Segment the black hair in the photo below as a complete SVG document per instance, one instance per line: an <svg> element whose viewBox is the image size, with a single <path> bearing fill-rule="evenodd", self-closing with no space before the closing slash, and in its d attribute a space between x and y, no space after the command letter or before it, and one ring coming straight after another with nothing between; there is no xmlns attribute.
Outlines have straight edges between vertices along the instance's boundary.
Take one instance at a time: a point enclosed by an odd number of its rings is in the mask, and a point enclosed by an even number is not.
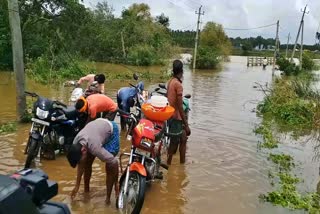
<svg viewBox="0 0 320 214"><path fill-rule="evenodd" d="M179 60L175 60L173 63L173 74L174 76L179 74L183 72L183 63Z"/></svg>
<svg viewBox="0 0 320 214"><path fill-rule="evenodd" d="M85 103L82 99L78 99L75 105L75 107L78 111L79 110L85 105Z"/></svg>
<svg viewBox="0 0 320 214"><path fill-rule="evenodd" d="M71 166L71 167L75 168L81 159L82 155L81 148L82 150L82 145L79 143L75 143L77 144L72 144L70 148L68 154L67 152L67 157L68 161Z"/></svg>
<svg viewBox="0 0 320 214"><path fill-rule="evenodd" d="M94 80L98 82L99 84L103 84L105 81L105 75L103 74L97 74L99 75L95 75Z"/></svg>

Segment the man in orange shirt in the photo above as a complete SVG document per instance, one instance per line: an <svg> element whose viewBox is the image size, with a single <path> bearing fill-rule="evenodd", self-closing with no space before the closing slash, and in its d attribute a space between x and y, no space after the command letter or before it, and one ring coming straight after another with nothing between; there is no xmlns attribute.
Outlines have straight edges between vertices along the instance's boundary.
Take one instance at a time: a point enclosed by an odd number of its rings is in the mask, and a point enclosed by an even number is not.
<svg viewBox="0 0 320 214"><path fill-rule="evenodd" d="M108 119L113 121L116 115L118 107L117 105L112 99L105 95L101 94L92 94L86 98L82 97L76 102L75 107L80 113L84 113L88 115L88 119L87 122L91 121L99 117L104 117Z"/></svg>
<svg viewBox="0 0 320 214"><path fill-rule="evenodd" d="M176 136L171 137L168 152L168 157L167 164L170 165L172 160L173 154L177 153L176 152L179 146L180 158L180 163L185 163L186 148L187 138L190 134L190 130L186 116L183 109L183 88L182 84L183 70L183 63L179 60L175 60L173 63L173 75L172 79L168 82L167 91L167 97L170 105L175 108L174 114L169 122L169 127L170 131L168 131Z"/></svg>

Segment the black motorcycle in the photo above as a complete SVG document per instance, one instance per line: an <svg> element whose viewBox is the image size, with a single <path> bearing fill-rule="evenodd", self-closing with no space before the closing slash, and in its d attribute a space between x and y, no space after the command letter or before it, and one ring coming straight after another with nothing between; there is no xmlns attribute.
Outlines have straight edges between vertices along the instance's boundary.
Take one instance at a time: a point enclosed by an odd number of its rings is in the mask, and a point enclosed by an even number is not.
<svg viewBox="0 0 320 214"><path fill-rule="evenodd" d="M24 169L12 175L7 176L5 175L0 175L0 214L19 214L23 213L34 214L71 214L71 212L66 204L55 202L47 201L57 195L58 191L58 185L55 181L48 180L48 177L42 170Z"/></svg>
<svg viewBox="0 0 320 214"><path fill-rule="evenodd" d="M25 168L30 168L31 163L37 155L41 158L51 159L51 160L55 159L55 151L63 152L67 152L72 143L74 138L84 124L83 120L74 107L68 107L59 101L55 101L42 97L35 93L25 92L28 95L37 99L34 103L32 112L33 112L32 124L26 148L24 153L28 155L25 164Z"/></svg>

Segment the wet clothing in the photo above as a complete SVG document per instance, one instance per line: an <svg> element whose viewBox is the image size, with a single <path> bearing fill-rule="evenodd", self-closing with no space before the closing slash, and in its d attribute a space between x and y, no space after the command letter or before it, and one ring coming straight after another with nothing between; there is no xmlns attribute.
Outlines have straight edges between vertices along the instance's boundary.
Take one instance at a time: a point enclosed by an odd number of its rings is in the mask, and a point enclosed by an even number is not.
<svg viewBox="0 0 320 214"><path fill-rule="evenodd" d="M88 74L88 75L83 77L79 79L78 84L82 84L83 82L87 82L87 88L88 90L90 86L94 81L94 77L97 75L93 74ZM104 83L100 84L99 83L98 90L102 93L104 93Z"/></svg>
<svg viewBox="0 0 320 214"><path fill-rule="evenodd" d="M106 119L99 118L89 123L78 133L73 142L73 144L79 143L84 146L85 146L89 153L98 158L102 161L112 165L117 163L117 159L113 156L119 152L119 132L117 128L115 128L116 124Z"/></svg>
<svg viewBox="0 0 320 214"><path fill-rule="evenodd" d="M173 119L173 118L168 121L169 128L170 138L174 140L177 139L179 139L182 134L183 130L183 125L182 120Z"/></svg>
<svg viewBox="0 0 320 214"><path fill-rule="evenodd" d="M130 105L129 101L131 97L133 99L137 94L138 93L143 91L144 89L144 84L143 82L139 82L137 86L138 90L136 88L132 87L124 87L119 90L117 94L117 101L119 109L129 113L130 111ZM124 129L126 125L126 121L124 117L120 116L121 129Z"/></svg>
<svg viewBox="0 0 320 214"><path fill-rule="evenodd" d="M169 82L167 88L167 95L168 101L170 105L171 106L175 108L175 111L172 117L173 118L178 120L182 120L182 118L180 114L177 101L178 101L178 97L181 97L182 100L183 92L183 88L182 83L179 79L175 78L172 78Z"/></svg>
<svg viewBox="0 0 320 214"><path fill-rule="evenodd" d="M91 119L95 119L97 117L97 113L108 112L116 112L118 107L117 105L112 99L105 95L101 94L95 94L88 96L86 99L88 103L88 113Z"/></svg>
<svg viewBox="0 0 320 214"><path fill-rule="evenodd" d="M113 132L111 136L104 145L103 147L109 152L113 154L115 157L118 154L119 150L119 142L120 138L118 125L113 121L109 121L112 123L113 127Z"/></svg>
<svg viewBox="0 0 320 214"><path fill-rule="evenodd" d="M132 87L123 87L118 91L117 98L118 105L121 110L128 112L130 112L130 106L128 102L129 100L129 98L134 98L139 92L136 88ZM141 93L144 89L144 84L143 82L139 82L137 86Z"/></svg>

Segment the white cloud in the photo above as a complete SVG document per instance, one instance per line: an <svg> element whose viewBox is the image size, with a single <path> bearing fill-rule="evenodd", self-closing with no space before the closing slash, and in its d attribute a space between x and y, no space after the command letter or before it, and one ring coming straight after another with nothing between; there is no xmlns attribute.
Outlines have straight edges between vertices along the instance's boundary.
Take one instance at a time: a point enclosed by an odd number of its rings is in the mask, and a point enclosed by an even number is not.
<svg viewBox="0 0 320 214"><path fill-rule="evenodd" d="M289 32L295 37L300 23L300 19L302 14L300 10L308 3L308 8L309 14L305 16L304 41L308 44L313 44L315 41L315 33L318 27L320 20L320 0L232 0L134 0L109 0L108 2L114 7L116 16L120 16L122 10L130 5L134 3L146 3L150 5L152 15L158 15L164 12L170 19L170 27L173 29L195 29L197 16L195 12L202 3L205 14L202 18L202 22L213 21L218 22L225 27L234 28L250 28L275 23L279 18L280 22L280 38L282 43L286 42L286 37ZM239 36L243 37L256 36L260 35L264 37L275 37L276 27L272 27L248 31L226 31L229 36L234 37ZM86 6L91 7L101 0L83 0Z"/></svg>

